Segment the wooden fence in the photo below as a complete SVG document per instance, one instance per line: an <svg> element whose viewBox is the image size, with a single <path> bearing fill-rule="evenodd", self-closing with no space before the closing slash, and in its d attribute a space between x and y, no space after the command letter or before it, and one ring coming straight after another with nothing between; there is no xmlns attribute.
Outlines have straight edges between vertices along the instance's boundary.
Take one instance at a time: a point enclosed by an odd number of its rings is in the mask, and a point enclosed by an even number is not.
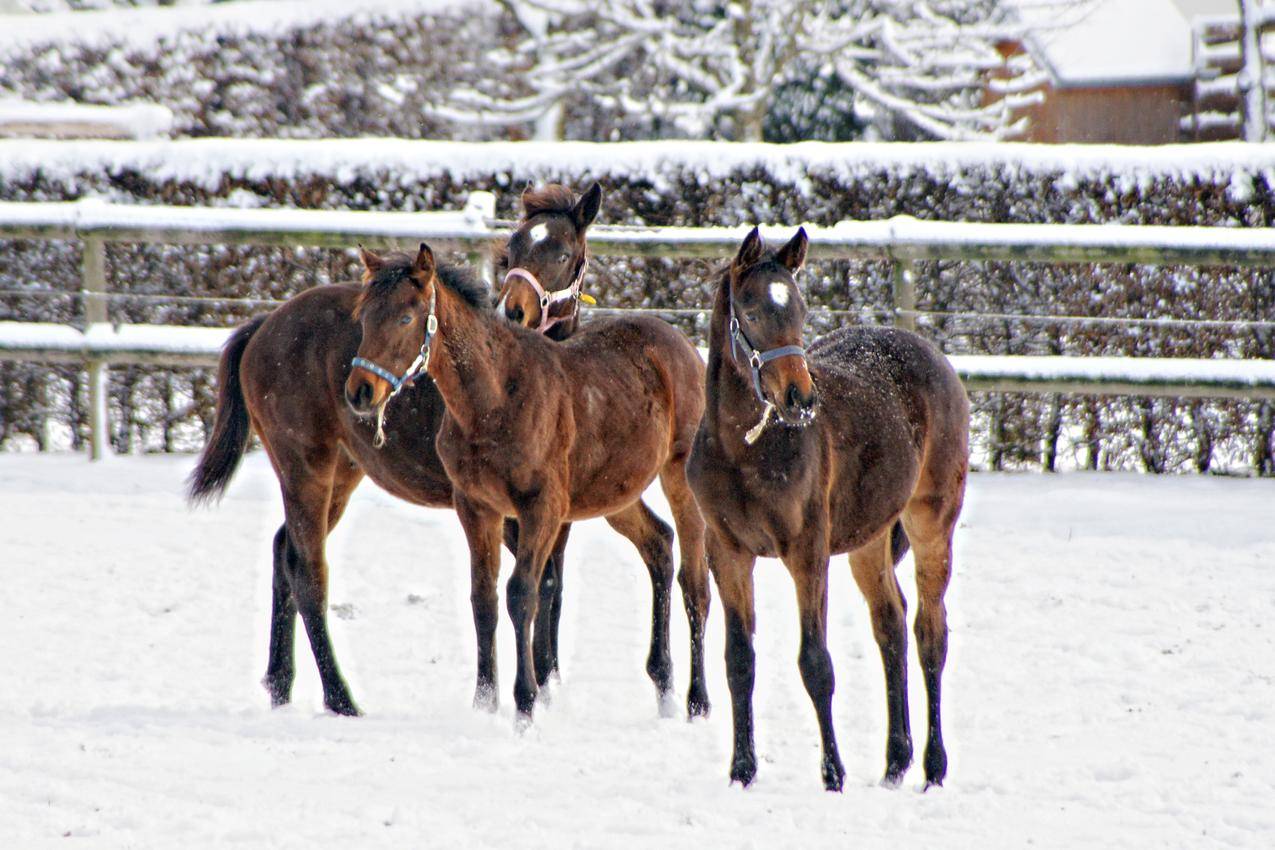
<svg viewBox="0 0 1275 850"><path fill-rule="evenodd" d="M463 251L490 277L490 246L511 224L494 218L495 198L488 192L474 192L460 212L406 213L239 209L118 205L90 200L64 203L0 203L0 239L74 240L83 243L82 288L84 330L58 324L0 321L0 359L84 364L90 376L91 456L99 459L107 450L107 371L112 364L214 366L228 329L109 324L105 245L109 242L176 244L238 244L346 248L358 243L412 247L424 239L436 247ZM924 260L1122 263L1275 268L1275 229L1094 225L979 224L924 221L899 216L885 221L843 222L831 227L808 226L811 259L876 259L893 266L893 317L897 325L914 329L918 316L914 264ZM1275 361L986 356L952 356L952 361L970 390L1275 399ZM590 250L597 256L727 257L736 249L747 227L665 228L594 226L589 233ZM787 239L792 225L762 229L767 238Z"/></svg>

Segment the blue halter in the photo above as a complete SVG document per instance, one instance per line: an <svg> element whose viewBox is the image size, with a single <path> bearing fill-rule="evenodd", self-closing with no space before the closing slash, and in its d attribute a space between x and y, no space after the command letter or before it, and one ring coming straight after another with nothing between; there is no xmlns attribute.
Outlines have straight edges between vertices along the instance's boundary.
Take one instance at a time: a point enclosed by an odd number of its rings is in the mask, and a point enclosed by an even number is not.
<svg viewBox="0 0 1275 850"><path fill-rule="evenodd" d="M760 379L761 368L770 361L786 356L798 356L805 360L805 351L801 346L793 345L782 346L764 351L760 351L754 347L743 332L735 310L734 297L730 299L731 309L729 328L732 359L738 360L738 353L745 353L751 370L753 389L758 400L763 406L770 405L762 391Z"/></svg>

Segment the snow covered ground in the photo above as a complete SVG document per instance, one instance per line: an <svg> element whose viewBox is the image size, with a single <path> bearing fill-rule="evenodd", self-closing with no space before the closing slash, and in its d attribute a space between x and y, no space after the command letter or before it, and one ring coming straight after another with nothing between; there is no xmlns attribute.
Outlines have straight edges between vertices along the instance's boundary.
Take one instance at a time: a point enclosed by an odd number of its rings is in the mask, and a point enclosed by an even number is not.
<svg viewBox="0 0 1275 850"><path fill-rule="evenodd" d="M513 731L510 627L500 624L501 707L495 716L472 711L473 647L464 538L451 512L414 509L365 484L330 542L332 622L339 659L367 716L351 720L324 715L313 661L301 642L294 705L273 712L257 682L264 669L269 585L269 538L282 516L275 483L261 455L252 455L219 508L191 512L179 497L191 457L118 458L96 464L68 455L0 454L0 645L5 648L6 685L0 696L0 847L758 847L1275 847L1275 523L1275 481L1120 475L974 475L957 546L956 577L948 598L953 636L944 700L951 767L947 787L921 795L918 765L898 791L877 786L884 763L884 684L865 609L842 558L834 561L829 640L837 670L835 717L848 775L843 795L821 791L816 724L796 668L797 630L791 581L776 563L758 564L757 783L747 791L726 784L731 718L723 668L721 606L710 614L708 655L714 714L702 723L658 718L653 691L642 670L648 628L649 584L635 553L599 520L579 525L568 550L562 681L525 735ZM679 689L686 686L685 618L673 617ZM923 740L923 694L913 658L913 736Z"/></svg>

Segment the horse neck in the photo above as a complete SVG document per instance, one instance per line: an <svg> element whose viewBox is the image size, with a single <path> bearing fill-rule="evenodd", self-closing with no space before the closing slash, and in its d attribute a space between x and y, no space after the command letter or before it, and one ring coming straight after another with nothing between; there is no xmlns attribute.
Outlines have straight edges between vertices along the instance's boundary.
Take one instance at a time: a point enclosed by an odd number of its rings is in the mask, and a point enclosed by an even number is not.
<svg viewBox="0 0 1275 850"><path fill-rule="evenodd" d="M509 329L466 304L461 297L440 283L436 282L437 304L435 309L438 325L437 335L433 344L428 372L438 388L448 411L467 432L486 414L500 406L503 381L500 366L508 360L499 349Z"/></svg>

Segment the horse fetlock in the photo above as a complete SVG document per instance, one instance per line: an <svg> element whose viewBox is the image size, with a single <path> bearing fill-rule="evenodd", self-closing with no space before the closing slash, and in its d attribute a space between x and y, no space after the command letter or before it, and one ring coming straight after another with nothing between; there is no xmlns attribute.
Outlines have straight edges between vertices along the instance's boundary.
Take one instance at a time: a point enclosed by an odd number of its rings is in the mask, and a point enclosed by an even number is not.
<svg viewBox="0 0 1275 850"><path fill-rule="evenodd" d="M660 650L653 648L646 663L646 672L656 687L659 694L664 694L670 692L673 686L672 661L666 645Z"/></svg>
<svg viewBox="0 0 1275 850"><path fill-rule="evenodd" d="M890 738L887 747L887 765L883 780L883 784L893 787L897 786L912 763L913 753L913 745L910 735L906 734Z"/></svg>
<svg viewBox="0 0 1275 850"><path fill-rule="evenodd" d="M291 693L295 676L293 671L275 673L269 673L263 678L261 683L268 693L270 697L272 707L277 708L289 704L291 700Z"/></svg>
<svg viewBox="0 0 1275 850"><path fill-rule="evenodd" d="M687 710L688 720L700 717L706 718L710 716L711 712L711 704L706 691L701 682L701 684L697 690L693 685L687 699Z"/></svg>
<svg viewBox="0 0 1275 850"><path fill-rule="evenodd" d="M473 703L475 709L493 713L499 708L499 701L497 689L494 681L480 680L476 687Z"/></svg>
<svg viewBox="0 0 1275 850"><path fill-rule="evenodd" d="M927 745L924 757L924 763L926 778L926 788L942 785L946 775L948 764L947 756L942 741L932 742Z"/></svg>

